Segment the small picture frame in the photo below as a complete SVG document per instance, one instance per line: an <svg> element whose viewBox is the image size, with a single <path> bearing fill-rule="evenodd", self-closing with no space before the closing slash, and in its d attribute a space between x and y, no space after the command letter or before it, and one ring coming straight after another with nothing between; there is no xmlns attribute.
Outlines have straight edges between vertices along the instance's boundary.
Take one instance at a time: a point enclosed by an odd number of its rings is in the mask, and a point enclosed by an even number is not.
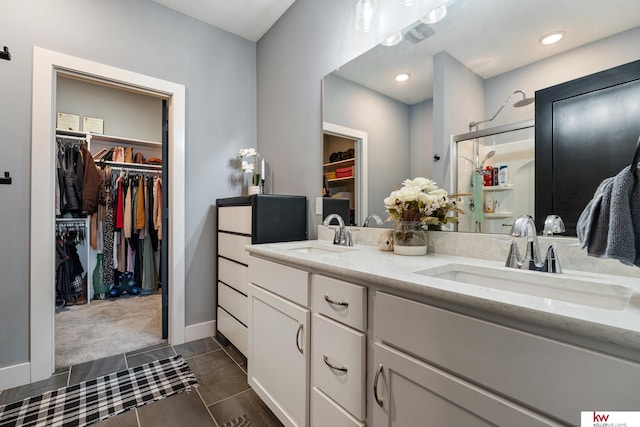
<svg viewBox="0 0 640 427"><path fill-rule="evenodd" d="M61 129L73 131L80 131L80 117L81 116L67 113L58 112L57 117L56 128Z"/></svg>
<svg viewBox="0 0 640 427"><path fill-rule="evenodd" d="M83 132L89 133L100 134L104 134L104 123L103 119L84 116L83 119Z"/></svg>

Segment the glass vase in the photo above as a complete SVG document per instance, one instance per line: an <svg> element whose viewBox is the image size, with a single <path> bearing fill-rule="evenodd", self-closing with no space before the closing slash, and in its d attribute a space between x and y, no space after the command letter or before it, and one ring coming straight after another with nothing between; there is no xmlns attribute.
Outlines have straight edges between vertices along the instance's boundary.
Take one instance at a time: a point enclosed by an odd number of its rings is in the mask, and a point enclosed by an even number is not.
<svg viewBox="0 0 640 427"><path fill-rule="evenodd" d="M394 232L394 253L402 255L425 255L427 250L427 243L426 232L422 227L420 221L399 221Z"/></svg>
<svg viewBox="0 0 640 427"><path fill-rule="evenodd" d="M103 257L103 253L97 253L97 262L92 275L94 294L94 299L106 299L106 294L109 290L108 286L104 282L103 278L104 276Z"/></svg>

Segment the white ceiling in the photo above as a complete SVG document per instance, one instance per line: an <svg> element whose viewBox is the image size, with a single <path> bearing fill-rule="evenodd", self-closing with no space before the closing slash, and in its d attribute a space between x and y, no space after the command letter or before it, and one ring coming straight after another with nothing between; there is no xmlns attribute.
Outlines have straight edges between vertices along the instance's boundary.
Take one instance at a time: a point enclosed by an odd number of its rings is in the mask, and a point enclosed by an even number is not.
<svg viewBox="0 0 640 427"><path fill-rule="evenodd" d="M211 25L237 35L254 42L258 41L278 19L282 16L295 0L152 0L158 3Z"/></svg>
<svg viewBox="0 0 640 427"><path fill-rule="evenodd" d="M430 26L436 33L416 44L405 40L393 47L378 46L338 69L335 73L345 78L411 105L432 97L433 56L444 50L482 78L487 79L640 25L640 0L448 0L449 12L443 20ZM538 42L539 38L554 30L566 30L566 37L556 45L544 46ZM408 71L412 76L410 80L401 84L393 83L393 76L402 71Z"/></svg>

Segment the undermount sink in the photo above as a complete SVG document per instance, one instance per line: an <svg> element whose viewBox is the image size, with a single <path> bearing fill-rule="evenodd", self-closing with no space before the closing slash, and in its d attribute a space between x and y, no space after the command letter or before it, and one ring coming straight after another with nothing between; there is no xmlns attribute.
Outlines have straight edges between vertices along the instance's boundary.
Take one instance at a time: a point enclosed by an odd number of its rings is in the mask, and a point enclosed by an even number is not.
<svg viewBox="0 0 640 427"><path fill-rule="evenodd" d="M554 274L504 268L499 268L459 264L449 264L413 272L416 274L479 286L534 296L552 300L557 300L604 309L615 310L621 310L625 308L633 293L632 289L623 286L595 281L567 274Z"/></svg>
<svg viewBox="0 0 640 427"><path fill-rule="evenodd" d="M328 243L323 243L312 241L307 241L290 245L283 248L293 252L304 254L315 255L321 255L334 253L338 253L355 250L355 248L346 246L335 245Z"/></svg>

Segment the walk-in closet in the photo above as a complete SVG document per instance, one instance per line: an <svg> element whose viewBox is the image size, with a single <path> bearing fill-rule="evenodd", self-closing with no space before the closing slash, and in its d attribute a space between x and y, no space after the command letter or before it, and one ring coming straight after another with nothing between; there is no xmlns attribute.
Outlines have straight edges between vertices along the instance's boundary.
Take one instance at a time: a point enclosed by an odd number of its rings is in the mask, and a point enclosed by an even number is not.
<svg viewBox="0 0 640 427"><path fill-rule="evenodd" d="M168 284L163 284L162 273L168 262L166 244L163 240L163 198L167 195L163 174L167 172L163 147L166 104L162 98L105 82L71 74L59 73L56 80L55 195L55 282L55 367L63 367L160 343L166 339L167 309L163 310L163 297L166 302Z"/></svg>

